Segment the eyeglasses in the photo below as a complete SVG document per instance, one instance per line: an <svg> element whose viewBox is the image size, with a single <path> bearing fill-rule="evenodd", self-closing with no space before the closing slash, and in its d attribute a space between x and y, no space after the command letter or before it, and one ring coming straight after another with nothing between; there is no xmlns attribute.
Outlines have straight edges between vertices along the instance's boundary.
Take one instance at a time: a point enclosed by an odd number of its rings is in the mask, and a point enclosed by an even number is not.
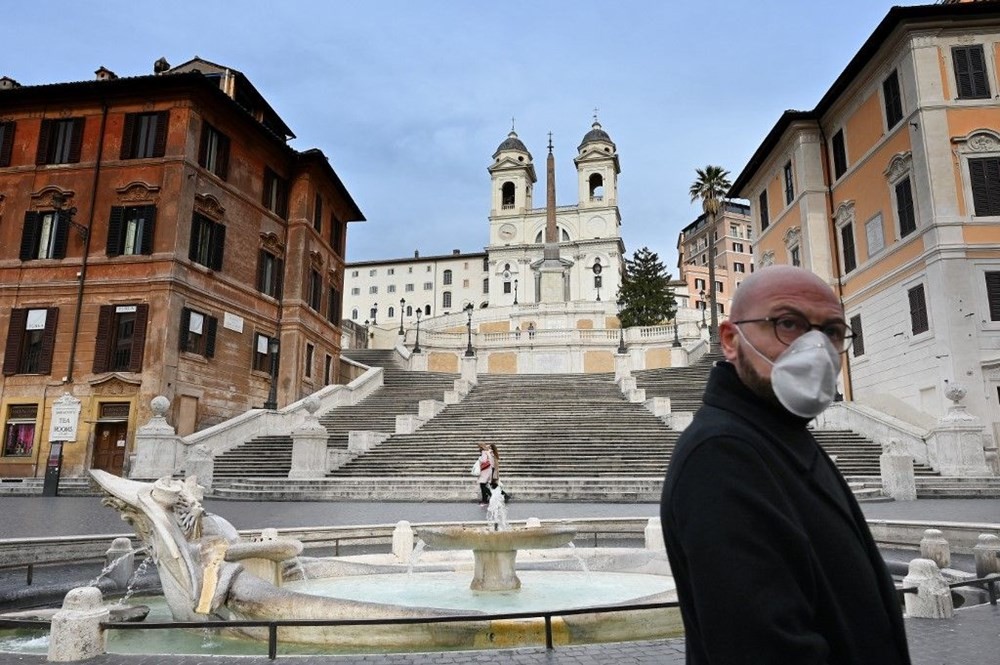
<svg viewBox="0 0 1000 665"><path fill-rule="evenodd" d="M818 330L828 337L833 345L840 353L844 353L850 348L855 335L851 329L846 323L838 322L819 324L812 324L805 317L793 314L786 314L776 317L768 317L743 320L732 322L736 325L747 323L771 323L777 340L786 345L790 345L797 339L811 330Z"/></svg>

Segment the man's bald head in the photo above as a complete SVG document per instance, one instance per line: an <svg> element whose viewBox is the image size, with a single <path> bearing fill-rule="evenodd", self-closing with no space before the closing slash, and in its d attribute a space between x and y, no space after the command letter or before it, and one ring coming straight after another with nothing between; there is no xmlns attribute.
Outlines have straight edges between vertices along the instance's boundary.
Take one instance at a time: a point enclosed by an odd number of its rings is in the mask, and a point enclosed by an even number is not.
<svg viewBox="0 0 1000 665"><path fill-rule="evenodd" d="M740 283L732 301L730 311L730 319L736 321L755 315L751 310L755 303L769 300L782 294L796 294L809 293L822 300L826 300L839 306L839 301L830 286L815 274L800 267L785 265L773 265L758 270Z"/></svg>

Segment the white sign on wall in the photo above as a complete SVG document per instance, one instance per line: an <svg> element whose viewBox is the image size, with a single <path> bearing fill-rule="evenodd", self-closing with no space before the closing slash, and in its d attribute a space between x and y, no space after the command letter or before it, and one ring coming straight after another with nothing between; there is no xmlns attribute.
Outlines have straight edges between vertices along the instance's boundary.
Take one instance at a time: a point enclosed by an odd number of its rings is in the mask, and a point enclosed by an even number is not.
<svg viewBox="0 0 1000 665"><path fill-rule="evenodd" d="M47 314L47 309L34 309L28 311L26 325L26 330L44 330L46 326Z"/></svg>
<svg viewBox="0 0 1000 665"><path fill-rule="evenodd" d="M225 311L224 315L223 324L224 328L240 333L243 332L244 319L237 315Z"/></svg>
<svg viewBox="0 0 1000 665"><path fill-rule="evenodd" d="M77 430L82 402L65 392L62 396L52 404L52 414L49 441L61 441L68 442L75 441L77 437Z"/></svg>

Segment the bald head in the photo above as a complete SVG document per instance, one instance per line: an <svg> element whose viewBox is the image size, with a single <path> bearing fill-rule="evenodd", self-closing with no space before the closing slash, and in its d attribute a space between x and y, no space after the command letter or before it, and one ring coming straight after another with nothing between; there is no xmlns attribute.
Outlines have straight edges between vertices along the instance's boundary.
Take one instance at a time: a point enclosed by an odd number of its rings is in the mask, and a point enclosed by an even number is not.
<svg viewBox="0 0 1000 665"><path fill-rule="evenodd" d="M752 309L756 304L794 295L812 298L840 307L839 301L830 286L815 274L800 267L785 265L772 265L759 270L741 282L731 303L730 320L738 320L754 316Z"/></svg>

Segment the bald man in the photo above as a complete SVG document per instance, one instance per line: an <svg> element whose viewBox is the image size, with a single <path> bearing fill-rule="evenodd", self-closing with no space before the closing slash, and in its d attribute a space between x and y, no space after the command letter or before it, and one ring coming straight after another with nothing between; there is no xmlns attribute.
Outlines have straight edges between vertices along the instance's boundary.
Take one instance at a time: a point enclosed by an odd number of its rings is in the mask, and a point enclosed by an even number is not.
<svg viewBox="0 0 1000 665"><path fill-rule="evenodd" d="M825 282L806 270L789 266L763 268L741 283L734 297L729 320L720 324L720 341L725 360L712 368L701 408L679 440L668 469L661 502L661 519L686 631L688 664L893 664L910 662L901 614L893 584L854 497L831 460L806 427L834 398L842 356L852 336L838 299Z"/></svg>

